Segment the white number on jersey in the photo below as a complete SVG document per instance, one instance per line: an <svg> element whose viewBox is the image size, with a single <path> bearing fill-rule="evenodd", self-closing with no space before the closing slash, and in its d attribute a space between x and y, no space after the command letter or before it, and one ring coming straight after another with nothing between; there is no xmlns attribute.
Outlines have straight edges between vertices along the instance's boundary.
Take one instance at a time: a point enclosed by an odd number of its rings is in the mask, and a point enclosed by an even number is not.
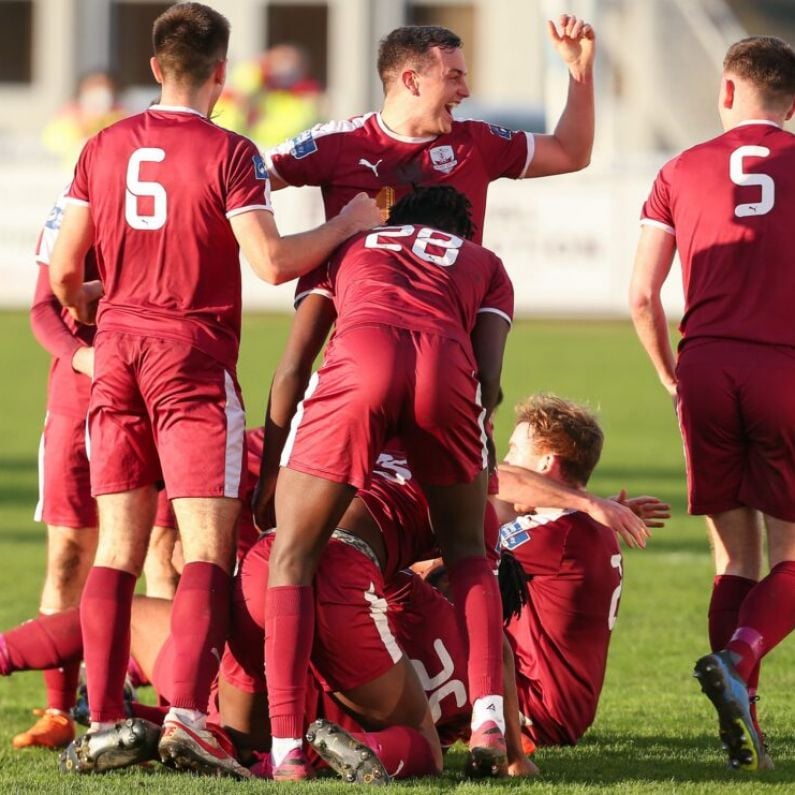
<svg viewBox="0 0 795 795"><path fill-rule="evenodd" d="M467 690L461 680L451 678L454 671L454 663L441 638L436 638L433 645L441 665L441 672L431 677L422 661L414 659L411 660L423 688L427 695L433 721L437 723L441 716L441 709L440 702L449 695L454 695L457 707L462 707L467 701Z"/></svg>
<svg viewBox="0 0 795 795"><path fill-rule="evenodd" d="M619 601L622 591L623 581L622 558L620 553L611 556L610 561L611 567L617 568L619 576L619 583L612 594L608 618L608 627L611 632L616 623Z"/></svg>
<svg viewBox="0 0 795 795"><path fill-rule="evenodd" d="M374 468L374 473L379 475L393 482L403 485L412 479L412 474L407 465L407 461L404 457L399 459L387 453L380 453Z"/></svg>
<svg viewBox="0 0 795 795"><path fill-rule="evenodd" d="M453 266L464 241L459 237L438 231L428 227L423 227L418 232L411 252L424 261L443 267ZM414 232L414 227L410 225L405 226L384 228L368 235L365 241L365 247L369 248L399 251L401 247L398 243L381 242L380 237L397 238L410 236ZM446 250L441 255L428 251L428 246L433 246Z"/></svg>
<svg viewBox="0 0 795 795"><path fill-rule="evenodd" d="M165 151L160 148L143 147L134 151L128 162L126 178L125 219L132 228L139 230L156 230L162 228L166 222L167 210L167 196L164 187L158 182L140 180L140 167L142 162L162 162L165 158ZM138 210L138 197L151 197L153 201L153 215L141 215Z"/></svg>
<svg viewBox="0 0 795 795"><path fill-rule="evenodd" d="M730 177L733 183L741 187L758 186L761 190L761 197L759 201L754 203L745 203L736 205L734 211L736 217L758 216L768 214L773 207L775 200L775 184L773 180L768 174L760 173L748 173L743 170L743 159L747 157L761 158L769 156L770 151L767 147L748 145L744 145L733 151L729 159L730 171Z"/></svg>

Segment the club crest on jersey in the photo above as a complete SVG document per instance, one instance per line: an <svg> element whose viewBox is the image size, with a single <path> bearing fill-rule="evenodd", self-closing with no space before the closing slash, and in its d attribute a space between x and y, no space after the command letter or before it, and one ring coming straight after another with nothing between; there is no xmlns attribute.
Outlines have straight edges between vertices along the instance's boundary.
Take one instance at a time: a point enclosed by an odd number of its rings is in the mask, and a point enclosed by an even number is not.
<svg viewBox="0 0 795 795"><path fill-rule="evenodd" d="M254 166L255 179L260 180L268 180L268 172L263 159L260 155L254 155L252 158Z"/></svg>
<svg viewBox="0 0 795 795"><path fill-rule="evenodd" d="M509 141L511 140L514 132L506 128L498 125L490 124L489 127L490 132L495 135Z"/></svg>
<svg viewBox="0 0 795 795"><path fill-rule="evenodd" d="M505 549L512 550L532 540L529 530L532 524L526 517L519 517L514 521L506 524L501 527L499 532L500 540L500 546Z"/></svg>
<svg viewBox="0 0 795 795"><path fill-rule="evenodd" d="M311 130L307 130L292 139L292 146L291 155L297 159L301 159L317 151L317 145Z"/></svg>
<svg viewBox="0 0 795 795"><path fill-rule="evenodd" d="M430 156L434 169L448 175L458 164L452 146L446 145L434 147L429 150Z"/></svg>

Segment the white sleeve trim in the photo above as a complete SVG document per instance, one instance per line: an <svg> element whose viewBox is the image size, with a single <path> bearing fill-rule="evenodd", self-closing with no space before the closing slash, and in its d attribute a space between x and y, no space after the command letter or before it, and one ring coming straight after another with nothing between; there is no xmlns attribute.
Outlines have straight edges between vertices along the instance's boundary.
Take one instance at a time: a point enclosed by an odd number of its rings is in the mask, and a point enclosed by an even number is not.
<svg viewBox="0 0 795 795"><path fill-rule="evenodd" d="M512 326L512 318L507 314L501 310L496 308L490 307L482 307L477 310L477 314L484 313L492 313L497 315L503 318L507 322L509 326Z"/></svg>
<svg viewBox="0 0 795 795"><path fill-rule="evenodd" d="M535 134L525 131L524 134L527 140L527 155L524 168L521 173L520 178L525 178L528 170L534 157L535 151Z"/></svg>
<svg viewBox="0 0 795 795"><path fill-rule="evenodd" d="M82 206L86 207L90 206L88 201L69 196L64 198L64 204L72 204L78 206Z"/></svg>
<svg viewBox="0 0 795 795"><path fill-rule="evenodd" d="M234 209L229 211L225 214L227 219L229 219L235 216L256 210L264 210L273 213L273 209L270 205L266 205L250 205Z"/></svg>
<svg viewBox="0 0 795 795"><path fill-rule="evenodd" d="M333 296L330 291L320 288L312 288L314 289L307 290L300 293L295 296L293 305L295 309L307 296L314 294L322 296L333 301Z"/></svg>
<svg viewBox="0 0 795 795"><path fill-rule="evenodd" d="M642 218L640 222L641 226L651 226L662 230L671 235L675 235L675 229L671 226L662 222L652 219L646 218Z"/></svg>

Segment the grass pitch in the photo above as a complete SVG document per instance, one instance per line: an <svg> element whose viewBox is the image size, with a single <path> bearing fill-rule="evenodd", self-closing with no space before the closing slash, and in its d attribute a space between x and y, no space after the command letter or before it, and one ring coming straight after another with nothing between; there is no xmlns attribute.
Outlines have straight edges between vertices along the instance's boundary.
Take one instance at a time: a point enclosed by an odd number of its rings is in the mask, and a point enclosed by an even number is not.
<svg viewBox="0 0 795 795"><path fill-rule="evenodd" d="M712 570L701 521L686 517L682 452L671 404L645 359L627 322L523 322L516 323L509 342L504 375L506 402L495 424L498 450L508 441L512 405L529 392L546 389L597 407L606 433L605 452L590 486L598 493L611 494L626 486L631 494L651 493L672 503L673 517L666 529L656 531L647 551L625 551L624 591L609 658L607 677L596 722L577 748L539 750L536 759L543 773L538 781L469 783L461 778L463 751L452 751L447 761L449 769L440 780L395 784L424 794L453 790L470 793L531 788L534 792L722 793L728 790L792 792L795 781L795 720L789 703L795 688L795 646L790 639L768 656L762 670L760 714L777 770L755 776L733 774L725 769L712 710L690 675L692 664L706 649L706 616ZM0 627L5 628L36 614L44 561L44 529L30 519L36 500L36 453L44 410L47 358L32 339L25 314L0 313L0 365L4 374L0 411L0 549ZM264 782L239 783L170 773L160 766L94 777L68 778L57 773L54 753L38 750L12 751L11 736L30 725L30 709L43 704L44 691L40 674L31 673L0 680L0 793L67 792L251 792L277 786ZM270 377L288 330L288 317L253 314L245 319L240 374L251 426L261 420ZM289 786L292 791L334 794L349 788L338 781Z"/></svg>

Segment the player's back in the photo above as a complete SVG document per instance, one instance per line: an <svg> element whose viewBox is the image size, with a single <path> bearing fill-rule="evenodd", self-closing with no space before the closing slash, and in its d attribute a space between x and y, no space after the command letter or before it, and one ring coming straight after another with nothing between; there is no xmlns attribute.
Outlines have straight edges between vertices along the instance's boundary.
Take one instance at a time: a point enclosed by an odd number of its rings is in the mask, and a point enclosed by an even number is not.
<svg viewBox="0 0 795 795"><path fill-rule="evenodd" d="M224 360L236 355L240 320L240 275L238 247L227 218L245 209L268 208L267 175L251 141L218 127L191 109L155 107L105 129L89 142L79 162L71 196L88 202L94 223L99 267L105 291L98 318L98 327L188 340Z"/></svg>
<svg viewBox="0 0 795 795"><path fill-rule="evenodd" d="M683 152L662 169L642 216L673 227L683 268L686 300L682 329L686 341L699 337L720 337L765 343L795 345L795 328L790 321L795 294L795 272L791 266L791 253L795 240L795 136L768 122L750 122L739 125L720 136Z"/></svg>
<svg viewBox="0 0 795 795"><path fill-rule="evenodd" d="M579 511L557 514L524 516L501 528L502 545L516 556L529 576L530 601L522 610L521 617L512 619L506 629L514 649L518 676L532 683L531 688L539 693L548 716L554 720L562 735L560 741L575 743L593 720L603 682L610 635L615 622L622 581L621 556L614 532Z"/></svg>
<svg viewBox="0 0 795 795"><path fill-rule="evenodd" d="M468 339L480 311L491 311L502 315L510 324L513 312L513 288L499 258L488 250L460 237L425 226L408 224L400 226L382 227L358 236L338 250L329 266L329 277L333 284L334 300L338 315L337 335L354 326L379 324L432 333L457 339Z"/></svg>

